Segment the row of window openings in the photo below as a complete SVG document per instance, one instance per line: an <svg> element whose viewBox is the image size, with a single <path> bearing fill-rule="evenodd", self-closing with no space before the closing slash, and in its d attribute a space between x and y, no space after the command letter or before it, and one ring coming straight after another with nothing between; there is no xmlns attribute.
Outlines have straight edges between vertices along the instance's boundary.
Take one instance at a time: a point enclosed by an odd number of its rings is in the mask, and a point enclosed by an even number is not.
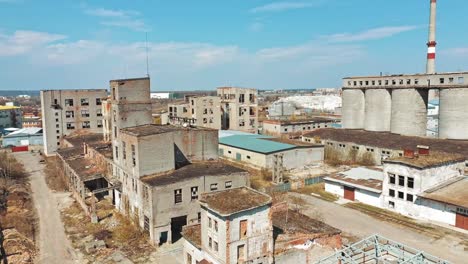
<svg viewBox="0 0 468 264"><path fill-rule="evenodd" d="M89 106L89 99L87 98L81 98L80 101L81 106ZM74 106L74 99L65 99L65 106ZM102 101L101 98L96 98L95 100L95 104L99 106L100 105L102 105ZM54 99L54 104L57 105L59 104L58 99Z"/></svg>
<svg viewBox="0 0 468 264"><path fill-rule="evenodd" d="M247 155L246 154L247 159L251 159L251 156ZM231 152L229 149L228 154L232 154L232 150ZM238 154L240 158L241 156L241 154L237 153L237 156Z"/></svg>
<svg viewBox="0 0 468 264"><path fill-rule="evenodd" d="M315 124L312 128L312 129L321 128L321 125L315 126ZM288 132L288 128L284 128L284 132ZM311 127L309 126L308 125L307 130L311 130ZM325 124L324 127L326 128L329 126ZM306 127L303 127L302 130L306 130Z"/></svg>
<svg viewBox="0 0 468 264"><path fill-rule="evenodd" d="M252 126L256 125L255 124L255 119L250 119L249 121L249 125ZM240 120L239 122L239 126L241 127L245 126L245 122L244 120Z"/></svg>
<svg viewBox="0 0 468 264"><path fill-rule="evenodd" d="M174 200L175 204L177 204L182 203L183 199L182 194L182 189L177 189L175 190L174 191ZM191 201L197 200L199 196L198 193L198 186L193 186L195 187L191 187ZM210 191L214 191L218 190L218 183L212 183L214 184L210 184ZM232 181L226 181L225 184L225 189L228 189L232 187Z"/></svg>
<svg viewBox="0 0 468 264"><path fill-rule="evenodd" d="M231 100L235 99L236 95L234 94L221 94L220 97L222 99ZM239 103L244 103L245 101L245 94L239 94ZM251 102L251 103L255 102L255 98L254 94L249 94L249 102Z"/></svg>
<svg viewBox="0 0 468 264"><path fill-rule="evenodd" d="M413 202L414 198L414 196L412 194L406 193L406 200L412 202ZM405 200L405 193L400 191L398 191L398 198L403 200L404 198ZM396 192L394 191L396 190L390 189L389 190L389 194L387 194L391 197L395 197Z"/></svg>
<svg viewBox="0 0 468 264"><path fill-rule="evenodd" d="M132 164L132 166L136 167L136 150L135 145L131 145ZM122 142L122 156L123 160L126 160L127 156L126 149L126 142ZM116 159L120 158L119 157L119 150L118 146L115 146L115 151ZM115 129L114 131L116 131Z"/></svg>
<svg viewBox="0 0 468 264"><path fill-rule="evenodd" d="M85 121L81 122L81 128L88 129L86 128L91 128L91 122L89 121ZM74 122L67 122L66 125L67 130L72 130L76 128ZM97 126L98 128L102 128L102 120L97 120ZM60 128L60 124L56 124L56 128ZM59 133L60 133L58 129L56 132Z"/></svg>
<svg viewBox="0 0 468 264"><path fill-rule="evenodd" d="M243 116L246 111L247 113L247 108L245 108L239 107L239 116ZM248 109L250 117L251 116L255 116L255 109L254 107L249 107Z"/></svg>
<svg viewBox="0 0 468 264"><path fill-rule="evenodd" d="M390 80L385 80L385 82L382 81L383 80L378 80L377 83L374 79L373 81L359 81L359 85L361 86L365 85L366 86L372 85L373 86L377 85L381 85L385 83L385 85L390 85ZM414 79L413 83L411 79L406 79L406 85L412 85L410 84L418 85L419 83L419 79ZM458 77L457 80L457 84L464 84L464 77ZM358 81L348 81L348 85L351 86L351 85L356 86L358 85ZM452 84L455 83L455 78L451 77L448 78L448 83ZM403 79L399 79L398 82L399 85L403 85L405 84L405 80ZM439 78L439 84L445 84L445 78ZM397 85L397 80L391 80L391 85ZM427 80L428 84L430 84L430 80Z"/></svg>
<svg viewBox="0 0 468 264"><path fill-rule="evenodd" d="M413 189L414 187L414 178L412 177L407 177L406 182L406 187ZM404 187L405 185L405 176L398 175L398 185ZM389 174L389 184L395 185L396 183L396 175L394 174Z"/></svg>
<svg viewBox="0 0 468 264"><path fill-rule="evenodd" d="M68 118L74 118L75 116L75 112L73 111L66 111L65 113L65 117ZM89 110L81 110L81 117L90 117L90 115ZM102 117L102 110L100 109L99 108L96 112L96 116L98 117ZM59 115L58 111L57 113L56 111L55 116L58 117ZM59 122L59 120L60 119L56 118L56 122Z"/></svg>

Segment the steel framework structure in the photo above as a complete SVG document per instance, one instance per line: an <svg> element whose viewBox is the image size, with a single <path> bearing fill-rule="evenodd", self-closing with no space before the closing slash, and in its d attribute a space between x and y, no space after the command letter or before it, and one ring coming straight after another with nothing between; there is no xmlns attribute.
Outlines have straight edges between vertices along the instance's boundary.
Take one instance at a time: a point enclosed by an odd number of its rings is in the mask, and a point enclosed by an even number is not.
<svg viewBox="0 0 468 264"><path fill-rule="evenodd" d="M431 255L424 252L403 244L394 241L378 235L373 235L369 237L353 244L317 262L317 264L334 264L338 263L343 264L365 264L369 263L390 264L450 264L450 262Z"/></svg>

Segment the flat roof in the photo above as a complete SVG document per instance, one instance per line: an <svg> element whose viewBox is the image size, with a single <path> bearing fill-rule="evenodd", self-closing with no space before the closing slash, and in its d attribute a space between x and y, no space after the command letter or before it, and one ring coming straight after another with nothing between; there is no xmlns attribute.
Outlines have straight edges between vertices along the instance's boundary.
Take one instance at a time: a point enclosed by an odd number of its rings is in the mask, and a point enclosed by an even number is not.
<svg viewBox="0 0 468 264"><path fill-rule="evenodd" d="M81 147L82 143L87 143L98 142L103 140L103 134L101 133L88 133L86 134L74 133L64 137L64 139L72 145L76 147Z"/></svg>
<svg viewBox="0 0 468 264"><path fill-rule="evenodd" d="M341 233L341 231L323 222L309 217L294 210L289 209L287 210L278 210L273 212L272 216L273 226L279 229L285 233L302 234L337 234Z"/></svg>
<svg viewBox="0 0 468 264"><path fill-rule="evenodd" d="M189 127L185 128L185 127L169 125L148 124L146 125L137 126L121 129L120 131L123 133L134 136L139 137L167 133L177 131L187 130L210 131L216 131L218 130L208 128L200 127Z"/></svg>
<svg viewBox="0 0 468 264"><path fill-rule="evenodd" d="M247 187L241 187L239 188L231 189L208 193L202 194L202 195L199 201L205 207L213 211L222 216L229 216L241 212L250 210L267 205L271 204L272 198L267 195Z"/></svg>
<svg viewBox="0 0 468 264"><path fill-rule="evenodd" d="M316 136L324 140L331 140L340 142L353 143L357 145L362 145L384 149L399 150L409 149L416 150L416 145L422 145L429 146L432 151L436 151L459 154L468 159L468 141L454 140L441 139L425 137L407 136L400 135L387 132L374 132L361 130L345 129L324 128L305 133L304 137L312 137Z"/></svg>
<svg viewBox="0 0 468 264"><path fill-rule="evenodd" d="M406 74L398 74L384 75L380 75L360 76L355 76L345 77L342 79L351 79L370 78L381 78L398 77L402 77L409 76L407 77L416 76L430 76L445 75L464 74L468 74L468 72L443 72L439 73L429 74L424 73Z"/></svg>
<svg viewBox="0 0 468 264"><path fill-rule="evenodd" d="M338 118L318 117L315 117L307 119L294 121L288 120L264 120L263 123L275 124L286 125L298 125L309 124L319 122L335 122L339 120Z"/></svg>
<svg viewBox="0 0 468 264"><path fill-rule="evenodd" d="M143 80L151 79L150 78L150 77L138 77L136 78L117 79L111 80L108 82L112 82L127 81Z"/></svg>
<svg viewBox="0 0 468 264"><path fill-rule="evenodd" d="M457 177L428 190L417 196L440 202L454 205L463 207L468 209L468 177Z"/></svg>
<svg viewBox="0 0 468 264"><path fill-rule="evenodd" d="M203 176L212 176L225 175L235 173L241 173L246 172L245 170L229 165L221 161L209 161L205 162L199 162L190 164L178 169L167 172L150 175L142 177L141 181L151 186L161 186L183 181L186 180L196 178Z"/></svg>
<svg viewBox="0 0 468 264"><path fill-rule="evenodd" d="M10 106L0 105L0 110L9 110L20 109L20 107L16 106Z"/></svg>
<svg viewBox="0 0 468 264"><path fill-rule="evenodd" d="M407 165L421 169L427 168L429 167L440 166L457 162L464 162L467 158L464 156L459 154L442 152L435 151L431 151L429 155L420 155L413 158L401 157L390 158L382 161L385 163L390 163Z"/></svg>
<svg viewBox="0 0 468 264"><path fill-rule="evenodd" d="M326 180L338 183L349 186L356 187L370 191L380 193L382 192L382 187L384 176L383 171L361 167L357 167L346 171L334 174L324 178Z"/></svg>
<svg viewBox="0 0 468 264"><path fill-rule="evenodd" d="M197 225L185 226L184 225L182 232L182 236L194 246L199 249L201 249L201 225L199 224L195 224Z"/></svg>
<svg viewBox="0 0 468 264"><path fill-rule="evenodd" d="M254 134L236 134L238 135L224 136L219 138L219 144L254 152L259 153L265 154L269 154L297 148L321 147L322 145L298 141L275 138L270 136Z"/></svg>
<svg viewBox="0 0 468 264"><path fill-rule="evenodd" d="M112 143L108 142L100 141L102 142L95 142L88 144L90 148L92 148L105 157L112 160L113 158L113 156Z"/></svg>

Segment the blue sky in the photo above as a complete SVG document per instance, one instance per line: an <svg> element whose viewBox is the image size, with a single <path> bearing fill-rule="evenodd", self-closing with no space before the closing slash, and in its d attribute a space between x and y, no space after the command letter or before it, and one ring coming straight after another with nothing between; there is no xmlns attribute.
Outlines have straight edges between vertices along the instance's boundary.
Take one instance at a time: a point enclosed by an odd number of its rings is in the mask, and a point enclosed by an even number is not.
<svg viewBox="0 0 468 264"><path fill-rule="evenodd" d="M260 0L207 0L189 1L97 0L93 1L63 0L0 0L0 90L33 89L107 88L109 79L138 77L146 75L145 36L147 32L152 90L174 90L213 89L218 86L233 85L263 89L294 89L324 87L338 87L345 76L387 73L409 73L424 72L425 65L429 0L290 0L286 1ZM468 70L468 15L468 1L464 0L438 1L437 48L437 71L449 71Z"/></svg>

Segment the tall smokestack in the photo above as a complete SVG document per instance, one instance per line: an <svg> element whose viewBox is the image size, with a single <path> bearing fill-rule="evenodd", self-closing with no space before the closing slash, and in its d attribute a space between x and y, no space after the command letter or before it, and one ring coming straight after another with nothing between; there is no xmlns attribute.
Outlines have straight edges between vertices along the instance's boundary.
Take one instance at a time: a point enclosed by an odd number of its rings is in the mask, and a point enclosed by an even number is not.
<svg viewBox="0 0 468 264"><path fill-rule="evenodd" d="M427 45L428 46L427 61L426 73L429 74L434 74L436 70L435 69L436 46L436 1L438 0L430 0L430 11L429 32L429 39Z"/></svg>

